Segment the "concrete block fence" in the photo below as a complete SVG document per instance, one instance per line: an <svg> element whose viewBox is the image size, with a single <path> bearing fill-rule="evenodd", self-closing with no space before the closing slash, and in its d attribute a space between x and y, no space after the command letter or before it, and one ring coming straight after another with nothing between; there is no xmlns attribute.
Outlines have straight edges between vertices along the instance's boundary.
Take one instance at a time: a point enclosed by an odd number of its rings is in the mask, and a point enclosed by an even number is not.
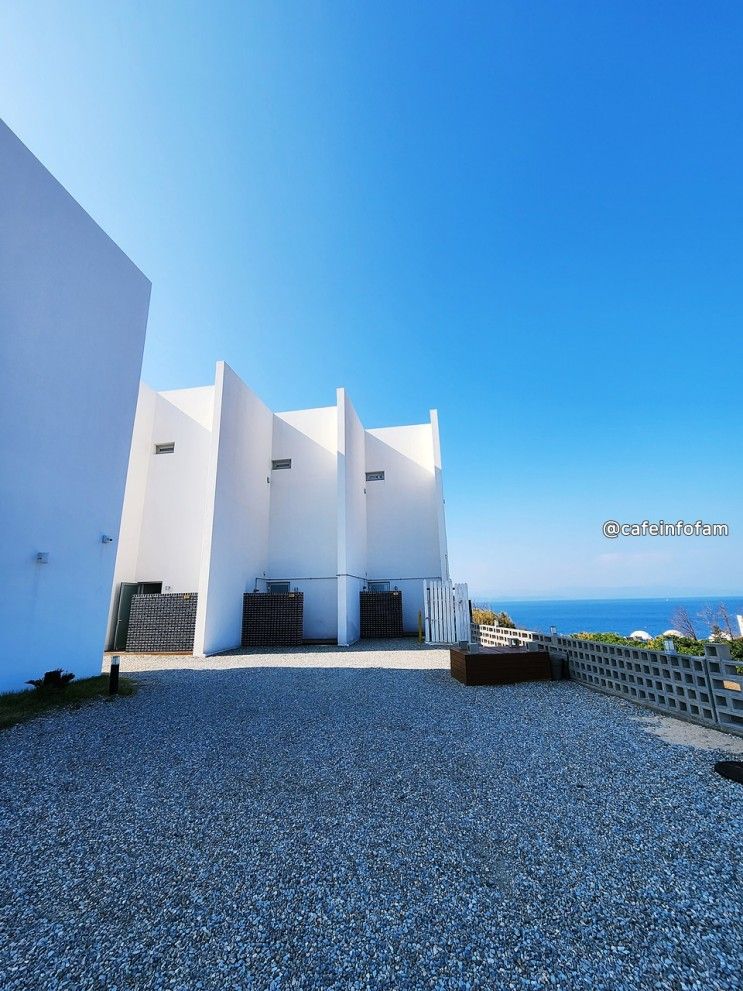
<svg viewBox="0 0 743 991"><path fill-rule="evenodd" d="M743 667L743 662L731 658L729 644L704 642L704 655L698 656L664 652L567 636L543 634L531 631L503 627L472 624L473 640L483 646L534 645L545 648L553 655L567 657L571 679L599 691L618 696L656 711L743 736L743 675L738 669Z"/></svg>

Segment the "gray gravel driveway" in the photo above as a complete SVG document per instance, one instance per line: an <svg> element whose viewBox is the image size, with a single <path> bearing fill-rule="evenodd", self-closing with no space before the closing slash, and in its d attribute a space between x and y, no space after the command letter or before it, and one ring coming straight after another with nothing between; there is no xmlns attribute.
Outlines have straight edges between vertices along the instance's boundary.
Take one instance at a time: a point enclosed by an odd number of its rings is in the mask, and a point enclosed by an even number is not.
<svg viewBox="0 0 743 991"><path fill-rule="evenodd" d="M742 788L711 773L716 753L668 743L647 733L632 706L567 683L466 689L442 670L266 668L140 672L138 694L25 724L0 735L2 885L0 889L0 986L4 991L194 989L221 991L253 989L510 989L732 991L740 987L743 934L741 883Z"/></svg>

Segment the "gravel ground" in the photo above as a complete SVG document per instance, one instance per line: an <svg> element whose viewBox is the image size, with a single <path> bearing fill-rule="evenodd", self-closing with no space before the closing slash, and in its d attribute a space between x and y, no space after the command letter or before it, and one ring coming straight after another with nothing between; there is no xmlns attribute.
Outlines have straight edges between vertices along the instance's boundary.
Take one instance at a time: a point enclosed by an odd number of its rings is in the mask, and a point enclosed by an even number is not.
<svg viewBox="0 0 743 991"><path fill-rule="evenodd" d="M638 718L643 722L647 730L670 743L690 745L704 750L723 751L727 754L739 757L743 755L743 737L719 731L687 721L657 714L638 708Z"/></svg>
<svg viewBox="0 0 743 991"><path fill-rule="evenodd" d="M125 673L159 670L222 670L247 667L302 667L306 668L379 667L406 669L449 668L449 648L419 644L416 639L408 637L397 639L359 641L350 647L339 647L335 645L319 645L290 648L284 647L255 649L247 651L238 649L204 658L180 654L149 654L120 653L120 672ZM103 657L102 671L108 672L111 652Z"/></svg>
<svg viewBox="0 0 743 991"><path fill-rule="evenodd" d="M712 773L717 753L666 742L648 733L631 705L565 682L467 689L441 670L274 668L138 673L139 693L24 724L0 735L2 887L0 891L0 986L4 991L178 989L217 991L260 989L482 989L734 991L739 988L743 940L740 858L743 788Z"/></svg>

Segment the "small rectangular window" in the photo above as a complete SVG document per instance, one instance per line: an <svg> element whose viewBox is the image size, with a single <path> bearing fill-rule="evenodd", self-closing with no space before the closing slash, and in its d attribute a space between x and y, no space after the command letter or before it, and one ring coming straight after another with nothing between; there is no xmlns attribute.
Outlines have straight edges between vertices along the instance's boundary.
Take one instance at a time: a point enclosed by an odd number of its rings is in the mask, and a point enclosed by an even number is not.
<svg viewBox="0 0 743 991"><path fill-rule="evenodd" d="M290 582L286 581L269 581L267 584L267 589L270 594L285 594L290 592Z"/></svg>
<svg viewBox="0 0 743 991"><path fill-rule="evenodd" d="M366 472L366 480L369 481L385 480L385 473L382 469L382 471L374 471Z"/></svg>
<svg viewBox="0 0 743 991"><path fill-rule="evenodd" d="M167 454L174 453L175 443L173 442L163 443L155 444L155 454Z"/></svg>
<svg viewBox="0 0 743 991"><path fill-rule="evenodd" d="M368 589L370 592L374 592L378 593L383 592L390 592L390 581L369 581L368 584Z"/></svg>
<svg viewBox="0 0 743 991"><path fill-rule="evenodd" d="M292 465L292 459L273 459L272 462L272 470L291 469Z"/></svg>

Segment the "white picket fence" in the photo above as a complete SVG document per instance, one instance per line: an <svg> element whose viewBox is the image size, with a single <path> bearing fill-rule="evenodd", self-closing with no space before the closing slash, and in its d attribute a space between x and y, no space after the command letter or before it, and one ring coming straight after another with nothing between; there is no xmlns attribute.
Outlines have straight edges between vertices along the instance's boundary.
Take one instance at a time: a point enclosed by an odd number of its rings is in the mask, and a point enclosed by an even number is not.
<svg viewBox="0 0 743 991"><path fill-rule="evenodd" d="M425 638L427 643L438 644L450 644L462 641L469 641L471 633L469 607L468 588L466 583L453 583L447 580L428 579L424 580L424 602Z"/></svg>

